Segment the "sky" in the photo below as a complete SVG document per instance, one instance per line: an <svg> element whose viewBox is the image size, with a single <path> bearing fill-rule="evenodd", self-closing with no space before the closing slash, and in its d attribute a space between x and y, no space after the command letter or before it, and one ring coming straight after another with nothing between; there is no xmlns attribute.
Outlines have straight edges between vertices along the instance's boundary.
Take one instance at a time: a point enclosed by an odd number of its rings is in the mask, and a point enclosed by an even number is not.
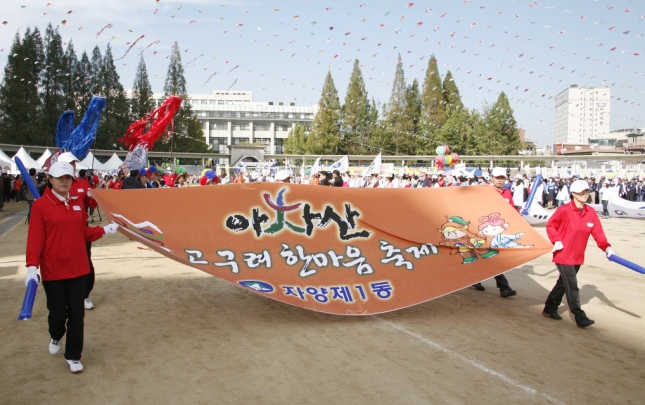
<svg viewBox="0 0 645 405"><path fill-rule="evenodd" d="M401 54L407 84L416 79L422 84L430 57L434 53L442 77L451 70L466 108L481 110L484 103L494 103L502 90L508 95L519 127L526 129L527 138L542 146L552 145L554 136L555 96L571 85L612 88L611 128L645 127L645 1L641 0L516 0L437 0L423 1L383 0L292 0L288 1L152 0L0 0L0 68L6 65L14 35L37 26L43 34L48 23L58 28L65 42L72 40L78 56L98 45L103 52L110 42L122 85L131 89L140 54L144 56L153 90L162 93L171 48L176 41L181 52L189 93L210 94L213 90L252 91L254 101L295 102L298 106L318 103L326 73L330 72L343 102L354 60L359 59L369 97L385 103L390 99L397 58Z"/></svg>

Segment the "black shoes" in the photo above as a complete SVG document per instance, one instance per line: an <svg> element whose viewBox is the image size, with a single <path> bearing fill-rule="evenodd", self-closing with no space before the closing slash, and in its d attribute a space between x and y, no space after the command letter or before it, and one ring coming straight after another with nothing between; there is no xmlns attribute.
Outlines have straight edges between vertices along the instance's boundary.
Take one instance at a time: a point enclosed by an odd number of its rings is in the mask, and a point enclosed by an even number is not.
<svg viewBox="0 0 645 405"><path fill-rule="evenodd" d="M544 311L542 313L543 316L550 318L554 320L562 320L563 318L559 315L557 311L551 312L551 313Z"/></svg>
<svg viewBox="0 0 645 405"><path fill-rule="evenodd" d="M576 323L579 328L585 328L594 324L595 322L595 321L588 318L585 319L580 321L579 322L576 318Z"/></svg>
<svg viewBox="0 0 645 405"><path fill-rule="evenodd" d="M481 285L483 284L480 283L478 283L471 286L473 287L478 291L485 291L485 287Z"/></svg>
<svg viewBox="0 0 645 405"><path fill-rule="evenodd" d="M508 298L517 295L517 292L513 290L509 287L502 287L504 288L500 288L500 297L504 298Z"/></svg>

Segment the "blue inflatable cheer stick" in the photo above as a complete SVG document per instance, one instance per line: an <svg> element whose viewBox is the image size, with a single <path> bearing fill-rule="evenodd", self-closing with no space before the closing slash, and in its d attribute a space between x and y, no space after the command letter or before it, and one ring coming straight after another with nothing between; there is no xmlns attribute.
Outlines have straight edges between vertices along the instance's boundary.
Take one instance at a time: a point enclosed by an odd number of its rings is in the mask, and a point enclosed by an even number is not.
<svg viewBox="0 0 645 405"><path fill-rule="evenodd" d="M615 262L624 266L639 273L644 274L645 274L645 268L632 262L615 255L616 254L611 254L613 255L608 256L608 260Z"/></svg>
<svg viewBox="0 0 645 405"><path fill-rule="evenodd" d="M17 320L27 320L32 318L32 311L38 284L34 281L32 279L28 284L21 311ZM29 175L28 171L19 157L15 157L14 160L22 175L24 181L34 197L34 200L40 197L40 195L36 186Z"/></svg>
<svg viewBox="0 0 645 405"><path fill-rule="evenodd" d="M532 187L531 192L528 197L527 201L524 206L524 207L521 211L522 216L523 215L527 215L529 214L529 210L530 208L536 193L538 189L542 182L542 175L538 173Z"/></svg>
<svg viewBox="0 0 645 405"><path fill-rule="evenodd" d="M34 280L30 280L27 286L25 295L20 313L17 319L20 320L28 320L32 318L32 311L35 298L38 286L38 282ZM38 279L40 282L40 278L38 275Z"/></svg>

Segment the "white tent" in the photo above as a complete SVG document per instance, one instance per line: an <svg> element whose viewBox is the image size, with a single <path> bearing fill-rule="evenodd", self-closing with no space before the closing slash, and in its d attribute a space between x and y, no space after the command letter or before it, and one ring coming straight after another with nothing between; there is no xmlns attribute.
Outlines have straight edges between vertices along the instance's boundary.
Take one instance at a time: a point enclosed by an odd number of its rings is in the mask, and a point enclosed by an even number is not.
<svg viewBox="0 0 645 405"><path fill-rule="evenodd" d="M91 151L90 151L85 159L77 165L77 168L92 169L98 171L104 171L109 170L106 166L96 159Z"/></svg>
<svg viewBox="0 0 645 405"><path fill-rule="evenodd" d="M6 170L8 171L12 169L13 162L1 149L0 152L0 169Z"/></svg>
<svg viewBox="0 0 645 405"><path fill-rule="evenodd" d="M18 173L19 171L16 164L14 158L19 157L26 169L34 168L38 170L42 170L42 166L38 164L35 160L31 158L29 154L25 151L23 147L21 147L12 158L13 162L12 165L12 173Z"/></svg>
<svg viewBox="0 0 645 405"><path fill-rule="evenodd" d="M40 165L41 169L42 167L52 154L52 152L48 149L46 149L46 151L35 161Z"/></svg>
<svg viewBox="0 0 645 405"><path fill-rule="evenodd" d="M108 161L104 164L103 163L104 169L105 170L118 170L121 165L123 162L118 156L115 152L113 154Z"/></svg>

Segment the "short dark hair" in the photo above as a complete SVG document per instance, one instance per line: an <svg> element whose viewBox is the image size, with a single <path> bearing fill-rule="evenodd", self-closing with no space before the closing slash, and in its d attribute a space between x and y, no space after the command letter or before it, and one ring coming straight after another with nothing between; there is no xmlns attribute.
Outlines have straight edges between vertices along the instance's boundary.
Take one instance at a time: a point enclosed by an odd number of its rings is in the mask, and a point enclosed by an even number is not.
<svg viewBox="0 0 645 405"><path fill-rule="evenodd" d="M85 176L87 172L87 170L86 169L83 169L79 170L79 177L85 177Z"/></svg>
<svg viewBox="0 0 645 405"><path fill-rule="evenodd" d="M35 168L30 168L29 171L29 175L31 176L35 176L37 172Z"/></svg>

